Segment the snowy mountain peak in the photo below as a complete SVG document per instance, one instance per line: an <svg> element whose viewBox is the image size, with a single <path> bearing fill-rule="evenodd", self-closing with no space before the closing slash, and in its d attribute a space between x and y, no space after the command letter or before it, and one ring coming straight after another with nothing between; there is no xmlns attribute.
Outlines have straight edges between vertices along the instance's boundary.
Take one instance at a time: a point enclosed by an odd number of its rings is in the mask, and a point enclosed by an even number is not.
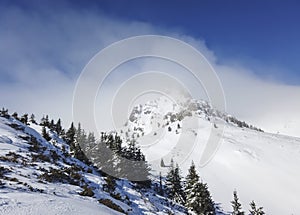
<svg viewBox="0 0 300 215"><path fill-rule="evenodd" d="M150 101L144 104L141 104L134 106L128 120L125 124L125 131L127 129L140 131L140 133L147 134L153 132L161 126L166 126L172 123L176 123L180 126L183 120L189 117L200 118L210 122L214 124L221 123L225 123L226 125L237 126L243 128L247 128L259 131L263 131L262 130L237 119L234 117L226 113L224 113L213 108L208 102L203 100L187 99L179 101L173 101L166 97L162 97L155 100Z"/></svg>

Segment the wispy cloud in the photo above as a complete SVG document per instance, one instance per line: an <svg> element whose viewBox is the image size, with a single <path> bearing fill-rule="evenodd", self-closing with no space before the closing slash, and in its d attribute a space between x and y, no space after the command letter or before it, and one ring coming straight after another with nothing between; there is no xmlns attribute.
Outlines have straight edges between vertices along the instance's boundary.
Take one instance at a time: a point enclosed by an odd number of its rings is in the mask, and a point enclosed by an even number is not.
<svg viewBox="0 0 300 215"><path fill-rule="evenodd" d="M278 81L274 81L257 76L254 71L241 66L238 61L230 64L225 62L219 64L218 58L213 51L207 48L204 40L192 37L177 29L162 29L147 23L112 18L96 10L61 9L52 14L52 10L30 11L14 6L0 9L0 39L1 43L0 50L0 101L3 106L7 107L12 111L36 113L40 116L46 113L55 118L62 117L67 125L72 119L72 96L76 81L82 69L95 54L103 48L113 42L132 36L146 34L162 34L178 38L192 45L205 55L220 76L226 96L228 112L261 127L266 130L299 136L300 132L300 86L289 86ZM149 62L143 65L142 70L152 69ZM169 69L169 73L174 73L174 66L160 68ZM119 74L116 73L116 77L111 79L111 83L117 83L116 79ZM185 78L192 83L192 79Z"/></svg>

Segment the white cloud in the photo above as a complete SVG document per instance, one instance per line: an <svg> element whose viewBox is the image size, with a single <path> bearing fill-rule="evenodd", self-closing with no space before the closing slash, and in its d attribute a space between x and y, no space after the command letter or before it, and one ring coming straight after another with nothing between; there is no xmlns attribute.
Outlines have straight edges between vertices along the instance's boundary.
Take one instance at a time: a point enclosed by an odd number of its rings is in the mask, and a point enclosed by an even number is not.
<svg viewBox="0 0 300 215"><path fill-rule="evenodd" d="M265 130L270 132L279 133L295 136L300 136L300 131L299 127L300 123L300 113L299 109L300 105L300 86L291 86L280 83L263 80L256 76L250 71L240 67L231 67L215 65L215 68L218 72L221 79L225 91L227 104L228 108L228 112L233 114L244 120L261 127Z"/></svg>
<svg viewBox="0 0 300 215"><path fill-rule="evenodd" d="M175 37L191 44L206 56L219 75L226 95L228 112L233 114L242 119L259 126L268 131L285 133L291 135L300 135L300 99L300 86L289 86L282 83L263 79L257 76L253 72L238 64L218 65L217 57L212 50L208 49L203 40L188 36L178 30L158 28L150 24L132 21L124 21L111 18L95 11L75 10L69 9L56 11L56 13L41 13L37 12L29 13L17 7L11 7L0 11L0 39L1 43L0 50L0 101L2 105L20 113L29 112L37 113L39 117L46 113L55 118L62 117L67 126L72 119L72 95L76 80L86 63L100 50L111 43L130 36L146 34L161 34ZM143 70L152 66L144 65ZM112 77L111 83L115 83Z"/></svg>

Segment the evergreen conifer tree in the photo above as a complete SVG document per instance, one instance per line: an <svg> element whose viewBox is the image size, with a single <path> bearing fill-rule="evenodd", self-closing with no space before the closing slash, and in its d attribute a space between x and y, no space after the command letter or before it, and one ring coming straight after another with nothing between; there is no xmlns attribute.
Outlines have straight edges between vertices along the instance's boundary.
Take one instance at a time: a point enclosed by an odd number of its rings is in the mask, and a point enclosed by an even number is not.
<svg viewBox="0 0 300 215"><path fill-rule="evenodd" d="M172 158L171 163L171 165L168 173L166 177L166 184L168 188L168 194L169 198L179 203L183 204L185 201L185 197L183 189L182 184L179 167L177 163L175 167L174 166L174 162Z"/></svg>
<svg viewBox="0 0 300 215"><path fill-rule="evenodd" d="M185 188L187 194L199 180L199 175L197 174L194 162L193 161L188 171L188 173L186 177L186 186Z"/></svg>
<svg viewBox="0 0 300 215"><path fill-rule="evenodd" d="M174 181L174 171L175 173L174 167L174 163L173 159L171 159L170 166L169 170L166 177L166 184L168 188L168 197L172 199L173 199L175 195L175 190L173 189L174 185L173 187Z"/></svg>
<svg viewBox="0 0 300 215"><path fill-rule="evenodd" d="M96 139L94 133L90 132L88 134L86 143L84 148L83 149L87 156L90 157L92 156L92 151L94 148L95 146L96 148Z"/></svg>
<svg viewBox="0 0 300 215"><path fill-rule="evenodd" d="M49 124L49 128L52 130L55 130L54 120L52 119Z"/></svg>
<svg viewBox="0 0 300 215"><path fill-rule="evenodd" d="M193 211L195 213L201 215L213 215L217 214L215 212L214 203L211 197L210 193L206 184L198 181L193 186L190 191L187 195L187 207Z"/></svg>
<svg viewBox="0 0 300 215"><path fill-rule="evenodd" d="M251 210L249 210L250 214L251 215L263 215L266 213L263 211L263 207L261 207L257 208L255 202L253 201L251 202L250 203Z"/></svg>
<svg viewBox="0 0 300 215"><path fill-rule="evenodd" d="M44 115L41 120L40 125L43 126L49 127L49 123L50 125L49 120L49 118L47 114L45 118Z"/></svg>
<svg viewBox="0 0 300 215"><path fill-rule="evenodd" d="M164 191L162 181L162 176L160 171L159 176L159 189L158 193L161 195L165 194L164 193Z"/></svg>
<svg viewBox="0 0 300 215"><path fill-rule="evenodd" d="M105 173L108 173L112 175L116 175L116 171L114 159L115 156L113 151L110 147L114 144L112 144L113 140L113 136L109 135L102 131L100 141L96 141L95 147L93 147L89 153L90 157L97 167L102 171L104 175L108 175Z"/></svg>
<svg viewBox="0 0 300 215"><path fill-rule="evenodd" d="M3 109L0 111L0 116L3 117L7 118L8 119L9 118L8 109L1 108Z"/></svg>
<svg viewBox="0 0 300 215"><path fill-rule="evenodd" d="M75 147L75 136L76 130L74 126L73 122L72 122L70 127L66 133L65 138L66 143L70 146L70 151L74 151Z"/></svg>
<svg viewBox="0 0 300 215"><path fill-rule="evenodd" d="M12 117L13 117L17 120L19 120L18 115L17 111L16 113L15 111L12 115Z"/></svg>
<svg viewBox="0 0 300 215"><path fill-rule="evenodd" d="M42 135L48 142L49 140L50 142L51 138L47 132L45 126L43 126L42 129Z"/></svg>
<svg viewBox="0 0 300 215"><path fill-rule="evenodd" d="M234 191L233 196L234 194L234 200L232 201L231 202L233 209L232 215L244 215L244 212L242 211L241 202L240 204L239 199L237 195L237 191Z"/></svg>
<svg viewBox="0 0 300 215"><path fill-rule="evenodd" d="M176 193L175 197L175 201L180 202L178 203L184 204L185 202L185 195L182 184L182 178L180 174L180 170L178 165L177 163L175 169L174 173L174 177L175 181L173 182L175 182L174 186Z"/></svg>
<svg viewBox="0 0 300 215"><path fill-rule="evenodd" d="M28 114L24 114L21 118L20 121L26 125L28 124Z"/></svg>
<svg viewBox="0 0 300 215"><path fill-rule="evenodd" d="M36 124L35 115L33 114L31 114L30 118L30 122Z"/></svg>
<svg viewBox="0 0 300 215"><path fill-rule="evenodd" d="M85 145L87 141L87 137L85 132L84 129L81 128L81 124L79 123L78 122L78 126L76 130L75 131L75 135L74 140L75 138L73 152L75 158L76 158L84 162L89 163L89 159L86 156L83 149L85 148Z"/></svg>
<svg viewBox="0 0 300 215"><path fill-rule="evenodd" d="M61 135L62 129L63 131L61 123L61 119L58 119L58 120L55 125L55 130L58 135Z"/></svg>
<svg viewBox="0 0 300 215"><path fill-rule="evenodd" d="M185 188L186 198L186 207L188 208L197 214L212 215L216 214L215 213L214 203L211 197L210 193L206 184L199 181L199 175L197 174L195 166L193 162L192 163L189 169L188 174L186 177L186 184Z"/></svg>

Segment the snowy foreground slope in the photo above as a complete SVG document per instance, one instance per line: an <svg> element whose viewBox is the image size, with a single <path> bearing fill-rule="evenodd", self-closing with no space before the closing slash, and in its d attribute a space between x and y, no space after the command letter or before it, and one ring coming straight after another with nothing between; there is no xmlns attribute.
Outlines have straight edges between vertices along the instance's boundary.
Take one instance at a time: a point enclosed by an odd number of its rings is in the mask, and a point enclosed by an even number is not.
<svg viewBox="0 0 300 215"><path fill-rule="evenodd" d="M156 194L152 189L144 190L136 188L134 184L125 180L118 180L116 183L115 196L111 196L109 193L104 191L103 187L106 183L105 178L94 168L85 164L74 158L65 152L69 150L68 145L54 133L49 130L47 131L50 135L52 139L48 142L41 135L42 127L35 124L25 125L11 117L6 118L0 117L0 214L11 215L65 214L130 214L167 214L171 211L177 214L184 214L185 208L176 204L169 204L169 200ZM87 194L82 194L86 187L90 188L94 191L91 195ZM114 210L102 202L112 202L109 204L114 206Z"/></svg>
<svg viewBox="0 0 300 215"><path fill-rule="evenodd" d="M0 214L16 214L20 215L39 214L75 214L121 214L104 206L100 204L95 201L91 201L83 198L74 197L74 195L61 195L61 196L46 194L41 194L37 195L36 193L23 192L17 191L5 190L1 192L1 205ZM52 189L53 191L58 189L58 193L61 192L60 188Z"/></svg>
<svg viewBox="0 0 300 215"><path fill-rule="evenodd" d="M186 173L193 159L204 182L207 182L215 201L226 211L231 211L232 192L237 189L244 211L249 211L249 202L255 200L257 204L263 206L266 214L278 215L289 214L300 214L300 139L281 135L266 133L256 128L238 120L231 116L212 109L206 102L190 101L185 104L171 104L166 98L157 100L136 107L132 112L127 123L120 131L125 138L136 138L147 158L157 172L166 172L168 168L161 167L159 158L163 158L165 165L169 163L171 158L178 162L183 173ZM224 132L221 136L221 143L215 154L207 165L200 167L199 162L204 148L212 129L220 129L225 124Z"/></svg>

